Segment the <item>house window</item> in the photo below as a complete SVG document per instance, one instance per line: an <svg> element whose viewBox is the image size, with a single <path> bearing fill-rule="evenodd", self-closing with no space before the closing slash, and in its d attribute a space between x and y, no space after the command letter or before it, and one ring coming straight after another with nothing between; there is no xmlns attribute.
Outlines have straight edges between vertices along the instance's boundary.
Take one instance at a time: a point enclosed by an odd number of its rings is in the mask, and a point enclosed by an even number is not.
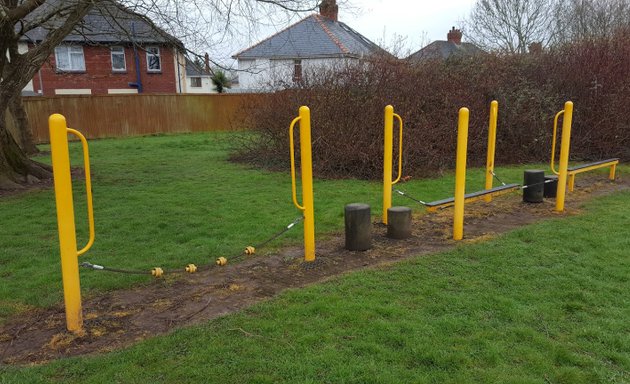
<svg viewBox="0 0 630 384"><path fill-rule="evenodd" d="M126 71L126 67L125 54L124 47L118 46L112 46L111 49L111 55L112 71L117 72L122 72Z"/></svg>
<svg viewBox="0 0 630 384"><path fill-rule="evenodd" d="M83 50L83 46L77 46L63 45L55 48L55 56L56 66L57 70L64 71L85 71L85 63Z"/></svg>
<svg viewBox="0 0 630 384"><path fill-rule="evenodd" d="M146 51L147 61L147 68L149 72L161 72L161 65L160 52L159 47L147 47Z"/></svg>
<svg viewBox="0 0 630 384"><path fill-rule="evenodd" d="M202 87L202 81L201 77L192 77L190 78L191 82L191 87L198 88Z"/></svg>
<svg viewBox="0 0 630 384"><path fill-rule="evenodd" d="M297 58L294 62L293 81L298 82L302 81L302 61L298 59Z"/></svg>

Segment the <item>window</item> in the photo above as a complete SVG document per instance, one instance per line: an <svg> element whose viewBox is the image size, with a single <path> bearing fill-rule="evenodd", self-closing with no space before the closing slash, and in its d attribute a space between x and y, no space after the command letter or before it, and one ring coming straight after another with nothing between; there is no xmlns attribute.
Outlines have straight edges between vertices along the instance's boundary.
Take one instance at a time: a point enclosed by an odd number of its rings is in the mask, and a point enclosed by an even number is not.
<svg viewBox="0 0 630 384"><path fill-rule="evenodd" d="M159 47L147 47L146 51L147 61L147 68L149 72L161 72L161 63Z"/></svg>
<svg viewBox="0 0 630 384"><path fill-rule="evenodd" d="M201 77L191 77L190 79L191 81L191 85L189 86L193 87L198 88L202 87L202 81Z"/></svg>
<svg viewBox="0 0 630 384"><path fill-rule="evenodd" d="M126 71L126 67L125 54L124 47L118 46L112 46L111 49L111 55L112 71L117 72L122 72Z"/></svg>
<svg viewBox="0 0 630 384"><path fill-rule="evenodd" d="M55 54L56 66L57 70L62 71L85 71L85 63L83 50L83 46L75 46L63 45L55 48Z"/></svg>
<svg viewBox="0 0 630 384"><path fill-rule="evenodd" d="M294 62L293 81L298 82L302 81L302 61L298 59L297 58Z"/></svg>

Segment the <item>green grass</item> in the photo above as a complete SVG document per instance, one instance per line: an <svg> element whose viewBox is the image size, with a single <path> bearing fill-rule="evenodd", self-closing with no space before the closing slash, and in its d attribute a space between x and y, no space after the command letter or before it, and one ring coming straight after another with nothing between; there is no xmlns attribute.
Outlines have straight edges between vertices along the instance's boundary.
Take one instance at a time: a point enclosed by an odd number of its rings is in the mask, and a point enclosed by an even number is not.
<svg viewBox="0 0 630 384"><path fill-rule="evenodd" d="M67 359L36 367L8 368L2 373L0 383L62 382L67 383L201 383L573 383L630 383L630 262L627 251L630 245L627 230L630 219L630 193L623 192L587 204L583 215L555 219L519 229L486 243L466 244L449 252L420 257L375 270L360 271L305 289L291 290L270 301L241 312L137 344L130 348L100 356Z"/></svg>
<svg viewBox="0 0 630 384"><path fill-rule="evenodd" d="M291 290L274 299L241 312L136 344L131 348L99 356L66 359L35 367L7 367L0 369L0 384L45 382L74 383L194 383L199 382L236 383L630 383L630 270L628 228L630 217L630 194L626 192L589 202L583 215L561 218L519 229L489 242L463 245L450 252L422 257L375 270L356 272L307 289ZM263 172L225 161L234 135L215 133L92 141L91 146L97 238L94 247L83 259L98 263L126 268L181 267L190 262L200 264L241 251L244 246L259 242L286 225L298 215L290 199L290 179L287 173ZM53 191L46 190L0 199L3 222L0 237L0 318L6 318L32 307L46 307L61 302L61 284ZM352 180L315 181L317 231L319 239L343 228L343 204L360 201L371 204L375 216L380 215L381 183ZM82 272L82 290L87 295L152 282L147 277ZM400 187L411 195L427 201L452 195L452 174L437 179L412 181ZM86 241L84 188L78 181L75 194L80 246ZM499 176L506 181L521 181L523 167L498 168ZM469 171L468 191L482 188L483 170ZM301 243L301 226L271 246ZM80 164L81 152L73 145L73 164ZM412 202L395 195L393 204L408 205Z"/></svg>
<svg viewBox="0 0 630 384"><path fill-rule="evenodd" d="M291 203L290 174L256 170L226 161L235 135L228 133L197 134L132 138L115 140L94 140L90 144L96 228L96 240L93 247L81 260L116 267L148 270L156 266L167 268L181 268L189 263L201 265L213 262L218 256L230 256L240 252L246 246L259 243L282 229L300 214ZM9 316L32 307L47 307L62 301L62 295L54 191L45 190L1 199L2 230L0 234L0 323ZM380 216L382 189L381 183L353 180L315 181L315 201L317 238L322 239L328 234L343 229L343 206L348 203L363 202L370 204L374 215ZM146 277L98 273L82 270L81 283L84 296L104 291L150 282ZM412 181L401 186L413 197L430 200L453 195L453 179L450 174L438 179ZM87 242L85 191L83 181L75 181L75 206L79 248ZM299 225L284 237L271 243L271 247L300 243L302 236ZM483 171L478 169L469 171L469 190L481 189L483 185ZM500 175L507 180L517 181L522 178L522 170L518 167L499 169ZM82 165L82 153L78 143L72 143L71 148L73 166ZM394 193L393 205L413 205L418 211L423 210L417 204ZM50 162L49 156L41 156L40 161Z"/></svg>

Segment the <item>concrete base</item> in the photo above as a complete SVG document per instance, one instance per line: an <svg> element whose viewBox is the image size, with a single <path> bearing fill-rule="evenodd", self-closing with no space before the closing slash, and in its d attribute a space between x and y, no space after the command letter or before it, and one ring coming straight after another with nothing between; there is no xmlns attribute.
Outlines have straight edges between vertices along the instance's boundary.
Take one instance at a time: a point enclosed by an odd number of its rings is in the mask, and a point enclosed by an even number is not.
<svg viewBox="0 0 630 384"><path fill-rule="evenodd" d="M353 203L345 206L345 249L352 251L364 251L370 249L372 245L371 243L372 237L371 230L372 226L371 221L371 213L369 205L360 203Z"/></svg>
<svg viewBox="0 0 630 384"><path fill-rule="evenodd" d="M411 236L412 211L410 207L396 206L388 209L388 216L387 237L395 239L404 239Z"/></svg>

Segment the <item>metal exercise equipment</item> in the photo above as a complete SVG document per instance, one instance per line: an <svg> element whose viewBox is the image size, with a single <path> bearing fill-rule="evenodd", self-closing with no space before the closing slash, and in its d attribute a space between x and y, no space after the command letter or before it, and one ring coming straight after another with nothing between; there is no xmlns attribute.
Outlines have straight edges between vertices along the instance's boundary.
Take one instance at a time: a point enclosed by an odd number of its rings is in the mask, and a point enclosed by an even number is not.
<svg viewBox="0 0 630 384"><path fill-rule="evenodd" d="M315 260L314 209L313 194L312 171L311 123L309 107L304 106L299 107L299 116L292 121L289 128L292 190L292 197L294 205L304 214L304 261L311 262ZM297 200L296 176L294 138L294 127L299 121L301 168L302 192L303 205L300 205Z"/></svg>

